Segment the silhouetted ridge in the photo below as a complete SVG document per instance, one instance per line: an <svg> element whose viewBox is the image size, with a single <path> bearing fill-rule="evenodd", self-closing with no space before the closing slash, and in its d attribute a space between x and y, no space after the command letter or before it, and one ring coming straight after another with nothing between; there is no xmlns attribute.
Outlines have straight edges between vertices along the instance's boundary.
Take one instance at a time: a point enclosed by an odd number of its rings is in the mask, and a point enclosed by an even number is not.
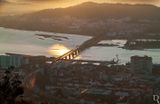
<svg viewBox="0 0 160 104"><path fill-rule="evenodd" d="M0 26L4 27L8 27L12 28L30 30L36 30L45 31L60 32L67 33L91 35L106 34L110 33L117 34L125 34L126 36L129 34L133 35L137 34L156 33L160 32L159 28L160 26L160 8L152 5L138 4L133 5L127 4L116 4L100 3L102 4L91 2L88 2L65 8L48 9L30 13L18 16L14 16L0 17ZM141 35L136 35L139 36Z"/></svg>
<svg viewBox="0 0 160 104"><path fill-rule="evenodd" d="M134 19L159 19L160 17L160 8L157 7L152 5L145 5L139 4L135 5L123 4L110 4L104 3L100 4L92 2L87 2L78 5L66 8L48 9L37 12L35 12L28 15L30 15L35 16L33 15L37 16L37 15L42 17L42 18L46 16L51 16L55 17L64 16L70 16L74 17L87 19L94 18L100 19L105 18L115 18L130 17Z"/></svg>

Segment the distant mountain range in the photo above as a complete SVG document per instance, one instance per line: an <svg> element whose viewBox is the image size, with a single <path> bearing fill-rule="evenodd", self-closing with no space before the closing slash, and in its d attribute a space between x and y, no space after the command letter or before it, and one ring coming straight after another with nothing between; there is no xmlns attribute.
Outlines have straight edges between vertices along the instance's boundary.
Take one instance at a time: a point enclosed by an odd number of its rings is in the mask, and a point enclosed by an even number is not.
<svg viewBox="0 0 160 104"><path fill-rule="evenodd" d="M154 34L160 33L160 8L152 5L145 5L139 4L135 5L123 4L109 4L105 3L101 4L91 2L87 2L82 4L70 7L65 8L49 9L39 11L21 15L14 16L0 17L0 26L14 28L18 29L33 30L49 31L56 32L74 33L78 34L91 35L107 34L118 35L125 35L130 36L126 34L135 34L156 33Z"/></svg>
<svg viewBox="0 0 160 104"><path fill-rule="evenodd" d="M139 5L115 4L99 4L91 2L87 2L79 5L67 8L51 9L39 11L39 12L31 14L32 15L43 17L44 16L59 17L63 16L68 15L72 17L82 18L87 19L93 18L98 19L115 18L132 17L130 18L137 19L154 19L159 20L160 18L160 8L150 5Z"/></svg>

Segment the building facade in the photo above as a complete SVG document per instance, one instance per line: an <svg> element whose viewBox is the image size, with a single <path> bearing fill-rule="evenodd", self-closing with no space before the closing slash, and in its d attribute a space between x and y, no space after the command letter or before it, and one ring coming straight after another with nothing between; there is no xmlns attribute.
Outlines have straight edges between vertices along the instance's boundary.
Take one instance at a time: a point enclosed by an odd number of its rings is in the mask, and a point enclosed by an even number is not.
<svg viewBox="0 0 160 104"><path fill-rule="evenodd" d="M135 73L146 74L151 74L152 72L152 58L147 56L142 57L140 56L132 56L131 59L131 68Z"/></svg>
<svg viewBox="0 0 160 104"><path fill-rule="evenodd" d="M12 67L10 66L16 67L20 67L22 65L28 64L28 59L22 56L16 55L0 55L0 68L6 69L7 68Z"/></svg>

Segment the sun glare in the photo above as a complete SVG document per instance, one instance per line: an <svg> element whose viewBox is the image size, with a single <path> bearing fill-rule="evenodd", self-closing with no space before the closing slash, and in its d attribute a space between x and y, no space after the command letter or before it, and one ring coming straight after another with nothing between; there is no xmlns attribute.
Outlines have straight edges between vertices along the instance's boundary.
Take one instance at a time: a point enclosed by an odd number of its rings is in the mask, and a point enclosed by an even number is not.
<svg viewBox="0 0 160 104"><path fill-rule="evenodd" d="M62 55L68 52L69 51L71 50L63 45L59 44L56 44L50 47L48 53L49 51L49 54L57 57Z"/></svg>

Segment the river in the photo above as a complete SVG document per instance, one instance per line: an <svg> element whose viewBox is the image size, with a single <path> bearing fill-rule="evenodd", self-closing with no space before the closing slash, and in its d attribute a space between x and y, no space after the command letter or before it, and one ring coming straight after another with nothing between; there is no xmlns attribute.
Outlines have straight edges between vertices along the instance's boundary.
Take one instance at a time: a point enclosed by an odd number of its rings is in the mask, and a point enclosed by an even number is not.
<svg viewBox="0 0 160 104"><path fill-rule="evenodd" d="M0 27L0 54L4 54L7 52L23 54L32 55L39 55L52 56L57 57L74 48L78 46L84 42L85 41L92 38L93 37L71 34L60 33L56 33L37 31L28 31L11 29ZM80 54L79 58L81 59L92 60L98 60L109 61L116 57L117 54L120 60L120 63L125 63L130 61L130 57L134 55L144 56L145 55L152 57L153 61L153 63L160 64L160 49L156 49L138 50L128 50L120 48L119 47L124 45L126 41L127 40L104 40L98 43L103 44L109 43L119 45L117 46L93 46L89 48Z"/></svg>
<svg viewBox="0 0 160 104"><path fill-rule="evenodd" d="M69 50L74 48L81 44L85 41L91 38L92 37L86 37L86 36L70 34L60 33L43 32L39 31L29 31L10 29L0 27L0 54L4 54L8 52L13 53L25 54L30 55L38 55L53 56L57 56L62 54L57 54L57 52L61 53L69 51Z"/></svg>

